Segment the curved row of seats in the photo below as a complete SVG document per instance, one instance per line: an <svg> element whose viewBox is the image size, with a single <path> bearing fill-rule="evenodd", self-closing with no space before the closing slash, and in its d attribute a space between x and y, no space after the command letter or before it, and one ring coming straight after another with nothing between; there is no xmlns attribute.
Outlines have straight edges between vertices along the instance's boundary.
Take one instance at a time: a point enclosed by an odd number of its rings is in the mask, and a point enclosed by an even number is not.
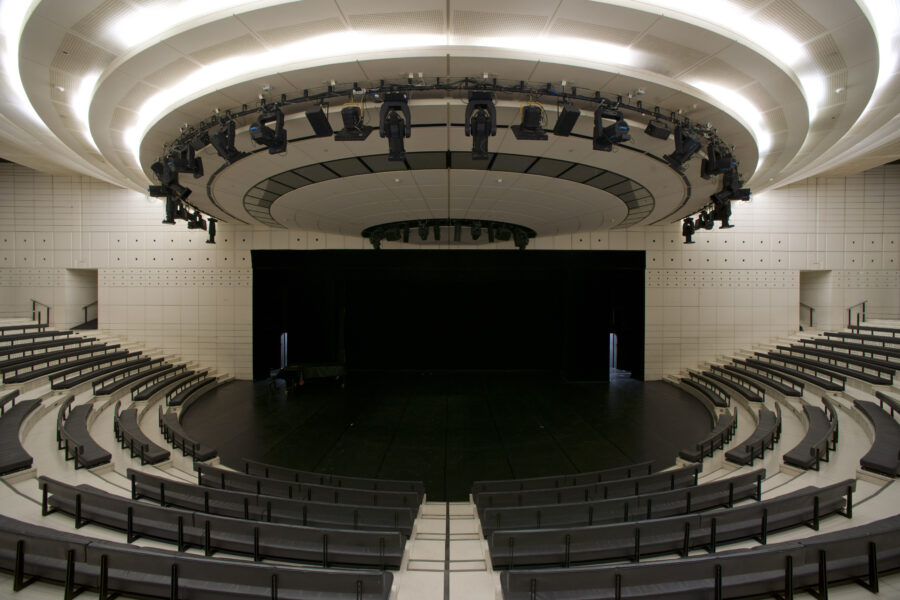
<svg viewBox="0 0 900 600"><path fill-rule="evenodd" d="M709 370L703 371L702 374L706 379L717 384L721 387L723 385L740 394L749 401L754 402L765 402L766 396L765 387L744 378L732 372L714 366Z"/></svg>
<svg viewBox="0 0 900 600"><path fill-rule="evenodd" d="M310 483L322 485L360 489L415 492L420 498L424 495L425 491L423 482L414 480L396 480L356 477L298 470L266 464L258 461L243 459L237 469L248 475L298 483Z"/></svg>
<svg viewBox="0 0 900 600"><path fill-rule="evenodd" d="M652 466L652 460L628 465L594 471L560 475L514 479L490 480L481 480L473 482L472 495L487 492L499 492L520 491L536 489L546 489L589 484L625 479L629 479L633 477L651 474Z"/></svg>
<svg viewBox="0 0 900 600"><path fill-rule="evenodd" d="M830 462L830 453L836 449L839 431L837 413L829 398L822 396L824 409L806 404L802 407L807 419L808 426L804 438L793 448L783 456L784 463L801 468L819 470L820 461Z"/></svg>
<svg viewBox="0 0 900 600"><path fill-rule="evenodd" d="M193 395L203 391L203 388L215 382L215 377L209 377L207 371L203 371L192 375L183 379L176 385L166 392L165 399L166 406L181 406Z"/></svg>
<svg viewBox="0 0 900 600"><path fill-rule="evenodd" d="M79 404L73 407L74 395L68 395L60 404L57 416L57 439L58 449L64 450L66 460L72 460L75 468L93 468L110 462L111 454L101 447L91 436L88 430L88 418L94 406L90 403Z"/></svg>
<svg viewBox="0 0 900 600"><path fill-rule="evenodd" d="M679 451L679 456L684 459L689 461L702 463L704 458L713 455L716 450L724 448L731 440L737 429L737 412L726 411L719 414L715 426L708 436L696 443L695 447L683 449Z"/></svg>
<svg viewBox="0 0 900 600"><path fill-rule="evenodd" d="M160 430L166 441L176 449L180 449L183 456L190 456L199 461L211 460L217 456L217 451L192 438L182 427L177 412L172 410L163 411L162 403L158 408L158 422Z"/></svg>
<svg viewBox="0 0 900 600"><path fill-rule="evenodd" d="M721 387L709 381L704 377L690 371L689 377L680 379L682 383L693 389L704 397L714 406L722 408L728 408L731 404L731 395Z"/></svg>
<svg viewBox="0 0 900 600"><path fill-rule="evenodd" d="M115 405L114 420L114 433L122 448L129 448L131 458L139 457L141 465L152 464L157 464L170 458L169 451L157 445L142 432L139 426L137 408L133 407L120 411L121 401L117 401Z"/></svg>
<svg viewBox="0 0 900 600"><path fill-rule="evenodd" d="M764 407L759 408L757 426L748 438L740 442L733 448L725 453L726 460L741 465L752 464L756 458L764 458L766 450L773 449L775 445L780 439L782 427L781 412L780 406L776 403L774 412Z"/></svg>
<svg viewBox="0 0 900 600"><path fill-rule="evenodd" d="M23 400L16 401L19 391L14 389L0 395L0 476L30 468L33 462L32 458L22 446L19 436L19 431L22 424L29 414L41 404L41 399Z"/></svg>

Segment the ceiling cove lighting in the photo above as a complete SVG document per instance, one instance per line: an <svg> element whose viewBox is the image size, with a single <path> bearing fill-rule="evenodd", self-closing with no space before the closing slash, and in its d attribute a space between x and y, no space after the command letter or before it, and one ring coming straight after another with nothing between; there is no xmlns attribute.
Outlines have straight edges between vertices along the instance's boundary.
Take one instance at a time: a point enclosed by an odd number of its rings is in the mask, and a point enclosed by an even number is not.
<svg viewBox="0 0 900 600"><path fill-rule="evenodd" d="M472 158L476 160L487 160L490 156L488 150L488 137L497 135L497 126L496 107L494 101L494 96L492 92L472 91L469 95L469 101L466 107L465 116L465 135L473 138Z"/></svg>
<svg viewBox="0 0 900 600"><path fill-rule="evenodd" d="M19 67L19 48L21 37L27 18L31 15L33 6L37 4L36 0L29 2L25 0L16 1L4 0L0 2L0 33L2 33L4 44L2 55L2 64L9 89L13 91L16 96L15 106L21 109L23 115L28 117L32 124L40 127L42 131L49 131L49 129L37 113L30 101L22 83Z"/></svg>

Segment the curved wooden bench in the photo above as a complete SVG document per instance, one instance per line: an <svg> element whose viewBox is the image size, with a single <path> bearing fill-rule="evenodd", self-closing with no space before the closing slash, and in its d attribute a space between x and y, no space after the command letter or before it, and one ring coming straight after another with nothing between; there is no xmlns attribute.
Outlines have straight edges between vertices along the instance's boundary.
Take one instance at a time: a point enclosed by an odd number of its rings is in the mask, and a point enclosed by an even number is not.
<svg viewBox="0 0 900 600"><path fill-rule="evenodd" d="M830 401L823 397L824 409L804 404L803 409L807 417L808 428L804 437L796 446L782 457L785 463L805 469L813 468L818 471L820 461L830 462L830 451L835 450L838 439L838 420L836 411Z"/></svg>
<svg viewBox="0 0 900 600"><path fill-rule="evenodd" d="M58 412L57 425L57 435L58 449L64 450L66 460L73 460L75 468L92 468L110 462L112 456L93 440L88 431L87 420L92 408L92 404L82 404L72 408L73 396L69 396L61 405Z"/></svg>
<svg viewBox="0 0 900 600"><path fill-rule="evenodd" d="M131 388L131 398L133 402L143 401L148 399L158 392L168 387L181 379L189 377L194 374L194 370L187 370L183 364L181 367L169 372L158 375L148 380L142 381Z"/></svg>
<svg viewBox="0 0 900 600"><path fill-rule="evenodd" d="M216 377L208 377L206 371L196 374L182 381L176 386L166 393L166 404L169 406L180 406L193 394L199 391L204 387L216 382Z"/></svg>
<svg viewBox="0 0 900 600"><path fill-rule="evenodd" d="M895 416L895 412L900 413L900 398L891 395L881 391L876 391L875 395L879 402L880 407L884 409L886 403L888 407L892 418Z"/></svg>
<svg viewBox="0 0 900 600"><path fill-rule="evenodd" d="M788 348L780 353L770 352L767 356L785 361L789 360L795 364L805 366L815 370L820 373L825 374L835 373L845 378L852 377L876 385L892 385L895 370L890 367L883 367L872 364L862 364L844 357L830 357L827 362L805 356L796 356L796 352L803 354L802 350ZM860 369L851 368L851 365L858 365ZM868 369L876 373L864 372Z"/></svg>
<svg viewBox="0 0 900 600"><path fill-rule="evenodd" d="M864 356L868 355L873 357L876 355L885 357L885 359L894 358L900 359L900 349L894 349L869 345L860 343L856 343L839 339L830 339L816 338L814 339L802 339L797 342L805 347L824 347L835 348L849 352L859 352Z"/></svg>
<svg viewBox="0 0 900 600"><path fill-rule="evenodd" d="M89 382L98 377L117 373L135 366L146 365L151 359L142 355L138 352L130 352L123 357L110 358L97 361L92 361L85 365L73 367L54 374L50 376L51 389L60 390L71 389L83 383Z"/></svg>
<svg viewBox="0 0 900 600"><path fill-rule="evenodd" d="M729 407L731 402L731 396L721 388L711 383L695 373L691 372L688 378L681 378L682 383L696 390L711 402L715 407L725 408Z"/></svg>
<svg viewBox="0 0 900 600"><path fill-rule="evenodd" d="M425 494L424 482L412 480L394 480L357 477L297 470L281 467L246 459L242 459L240 468L245 474L273 479L298 483L310 483L358 489L397 491L410 491L418 493L420 497Z"/></svg>
<svg viewBox="0 0 900 600"><path fill-rule="evenodd" d="M12 346L0 346L0 356L4 356L8 357L13 354L21 354L22 356L4 359L0 361L0 365L4 365L7 360L26 359L30 357L34 357L62 350L50 350L53 348L59 348L64 349L71 346L78 347L98 341L93 337L84 337L76 336L63 339L40 342L35 342L28 344L19 344ZM37 353L38 350L43 350L44 352Z"/></svg>
<svg viewBox="0 0 900 600"><path fill-rule="evenodd" d="M0 419L0 476L13 472L30 468L33 462L32 458L22 445L19 436L19 430L26 417L41 404L41 399L23 400L16 402L14 396L9 400L13 403L9 409L5 408Z"/></svg>
<svg viewBox="0 0 900 600"><path fill-rule="evenodd" d="M775 444L779 441L781 432L781 407L776 403L774 412L763 407L759 409L759 417L756 428L748 438L741 442L734 448L726 452L726 460L741 465L752 464L756 458L764 458L766 449L773 449Z"/></svg>
<svg viewBox="0 0 900 600"><path fill-rule="evenodd" d="M839 361L848 365L855 365L861 368L883 368L889 370L893 373L900 368L900 362L866 356L833 350L828 350L822 347L814 346L808 346L801 344L792 344L789 346L776 346L781 351L794 355L799 354L805 357L816 357L816 359L825 359L830 362L825 364L832 364L832 361Z"/></svg>
<svg viewBox="0 0 900 600"><path fill-rule="evenodd" d="M216 450L205 446L194 440L186 433L182 427L176 412L172 411L162 412L162 405L158 406L159 414L159 426L162 433L167 442L177 449L181 449L183 456L191 456L199 461L210 460L218 454Z"/></svg>
<svg viewBox="0 0 900 600"><path fill-rule="evenodd" d="M784 377L802 381L819 387L827 391L843 391L845 387L846 377L839 375L821 367L810 365L799 359L787 355L783 356L761 353L757 353L758 358L744 361L748 366Z"/></svg>
<svg viewBox="0 0 900 600"><path fill-rule="evenodd" d="M724 385L728 386L742 395L749 401L756 402L765 402L765 388L739 376L735 373L724 370L719 370L714 365L710 370L701 372L703 376Z"/></svg>
<svg viewBox="0 0 900 600"><path fill-rule="evenodd" d="M139 457L142 465L149 464L156 464L168 459L170 455L169 451L159 446L144 435L139 426L137 419L137 409L133 407L120 412L120 400L115 403L114 426L114 433L122 448L129 448L131 458Z"/></svg>
<svg viewBox="0 0 900 600"><path fill-rule="evenodd" d="M124 359L131 355L130 351L116 350L119 345L113 345L97 351L89 353L88 356L79 355L71 357L73 360L58 359L62 361L54 364L45 364L45 361L18 367L12 371L12 376L9 371L4 373L3 378L4 383L21 383L51 375L74 368L87 366L107 360ZM38 366L44 364L46 366Z"/></svg>
<svg viewBox="0 0 900 600"><path fill-rule="evenodd" d="M92 383L92 388L94 396L101 395L108 395L126 386L150 376L155 375L171 370L173 366L168 364L161 358L157 358L145 363L129 367L113 374L108 375Z"/></svg>
<svg viewBox="0 0 900 600"><path fill-rule="evenodd" d="M750 379L771 387L785 396L792 397L802 397L804 385L802 383L787 377L775 374L767 370L763 369L749 370L745 362L738 360L733 364L724 365L724 369L740 375L746 379Z"/></svg>
<svg viewBox="0 0 900 600"><path fill-rule="evenodd" d="M896 477L900 472L900 424L874 402L859 400L854 400L854 404L867 418L872 423L875 430L875 440L870 449L860 460L861 468L892 477Z"/></svg>

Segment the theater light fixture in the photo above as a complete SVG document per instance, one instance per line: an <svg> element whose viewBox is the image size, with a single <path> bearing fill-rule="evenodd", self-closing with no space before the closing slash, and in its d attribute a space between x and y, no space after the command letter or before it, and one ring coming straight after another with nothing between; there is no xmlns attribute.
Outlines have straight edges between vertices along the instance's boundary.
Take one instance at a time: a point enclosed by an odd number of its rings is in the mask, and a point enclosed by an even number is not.
<svg viewBox="0 0 900 600"><path fill-rule="evenodd" d="M596 110L595 114L593 138L593 149L603 151L612 151L613 145L631 140L629 132L629 127L621 112L602 107ZM613 121L610 125L604 125L604 119Z"/></svg>
<svg viewBox="0 0 900 600"><path fill-rule="evenodd" d="M699 214L697 218L696 225L697 227L702 229L709 230L713 229L715 220L712 215L707 209L703 209Z"/></svg>
<svg viewBox="0 0 900 600"><path fill-rule="evenodd" d="M465 135L473 138L472 158L476 160L489 160L488 143L488 136L496 136L497 130L497 123L496 110L493 93L472 90L469 94L469 100L465 113Z"/></svg>
<svg viewBox="0 0 900 600"><path fill-rule="evenodd" d="M473 221L470 227L470 233L472 241L477 241L480 237L482 233L482 225L481 221Z"/></svg>
<svg viewBox="0 0 900 600"><path fill-rule="evenodd" d="M657 139L666 140L670 137L671 132L667 125L661 121L651 120L643 132L648 135Z"/></svg>
<svg viewBox="0 0 900 600"><path fill-rule="evenodd" d="M206 241L207 244L215 244L216 228L217 219L212 217L208 217L208 225L207 230L208 234L208 238Z"/></svg>
<svg viewBox="0 0 900 600"><path fill-rule="evenodd" d="M512 240L517 248L525 249L532 238L536 237L536 232L530 228L520 225L502 222L461 219L438 218L387 223L372 226L362 231L362 236L368 239L374 248L380 249L383 241L402 241L408 244L410 229L416 229L421 242L427 242L431 234L434 242L441 242L441 230L445 228L452 232L448 240L455 244L473 243L480 239L484 228L488 229L488 242L500 241L505 242ZM464 228L470 228L470 237L463 235Z"/></svg>
<svg viewBox="0 0 900 600"><path fill-rule="evenodd" d="M693 217L688 217L683 220L682 227L682 234L685 239L684 244L691 244L695 243L692 239L696 229Z"/></svg>
<svg viewBox="0 0 900 600"><path fill-rule="evenodd" d="M556 136L569 136L573 129L581 113L580 109L570 103L566 102L562 104L553 132Z"/></svg>
<svg viewBox="0 0 900 600"><path fill-rule="evenodd" d="M201 157L195 157L195 149L190 145L187 146L173 152L166 157L166 162L170 171L176 173L191 173L195 179L201 178L204 173L202 161Z"/></svg>
<svg viewBox="0 0 900 600"><path fill-rule="evenodd" d="M691 131L679 125L675 129L674 135L675 141L675 152L662 156L674 170L683 171L683 165L698 151L700 147L700 143Z"/></svg>
<svg viewBox="0 0 900 600"><path fill-rule="evenodd" d="M732 213L731 208L731 200L727 198L723 199L717 199L715 194L712 215L715 220L720 221L720 229L725 229L735 227L729 221Z"/></svg>
<svg viewBox="0 0 900 600"><path fill-rule="evenodd" d="M267 146L269 154L278 154L286 151L287 137L287 132L284 128L284 116L281 110L275 104L264 108L257 120L250 126L249 130L250 136L255 144ZM274 123L274 128L270 127L268 123Z"/></svg>
<svg viewBox="0 0 900 600"><path fill-rule="evenodd" d="M334 132L328 120L328 117L324 109L324 105L319 105L314 108L305 112L306 117L315 134L315 137L328 137L332 136Z"/></svg>
<svg viewBox="0 0 900 600"><path fill-rule="evenodd" d="M409 138L411 134L411 117L406 94L398 92L392 92L385 95L380 112L380 122L379 131L382 138L388 137L389 151L388 161L401 161L405 160L404 138Z"/></svg>
<svg viewBox="0 0 900 600"><path fill-rule="evenodd" d="M707 158L703 159L701 165L701 177L705 179L709 179L715 175L729 172L736 167L736 162L728 149L718 143L710 142L707 147Z"/></svg>
<svg viewBox="0 0 900 600"><path fill-rule="evenodd" d="M361 103L347 103L342 106L341 115L342 121L344 126L342 130L335 132L334 137L336 141L364 141L374 129L374 127L364 125L364 117L363 108Z"/></svg>
<svg viewBox="0 0 900 600"><path fill-rule="evenodd" d="M246 153L237 150L234 144L235 136L235 124L233 120L229 120L219 129L210 134L210 142L220 157L229 163L232 163L244 157Z"/></svg>
<svg viewBox="0 0 900 600"><path fill-rule="evenodd" d="M510 126L517 140L529 140L544 141L548 140L548 135L543 128L546 116L543 106L537 102L526 102L521 105L520 110L521 120L519 124Z"/></svg>
<svg viewBox="0 0 900 600"><path fill-rule="evenodd" d="M420 221L418 224L418 232L419 236L422 241L426 241L428 237L428 227L426 221Z"/></svg>
<svg viewBox="0 0 900 600"><path fill-rule="evenodd" d="M189 213L187 221L187 228L190 230L197 230L195 229L207 230L207 224L200 213L200 212L195 210L193 213Z"/></svg>

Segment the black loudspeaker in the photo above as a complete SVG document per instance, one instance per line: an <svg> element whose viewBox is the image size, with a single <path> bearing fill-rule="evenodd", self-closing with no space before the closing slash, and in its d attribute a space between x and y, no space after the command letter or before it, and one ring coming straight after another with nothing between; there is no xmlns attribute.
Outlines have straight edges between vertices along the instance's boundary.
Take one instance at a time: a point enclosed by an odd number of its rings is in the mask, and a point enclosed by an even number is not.
<svg viewBox="0 0 900 600"><path fill-rule="evenodd" d="M307 119L314 131L316 137L329 137L333 135L333 130L322 107L320 105L314 109L305 112Z"/></svg>

